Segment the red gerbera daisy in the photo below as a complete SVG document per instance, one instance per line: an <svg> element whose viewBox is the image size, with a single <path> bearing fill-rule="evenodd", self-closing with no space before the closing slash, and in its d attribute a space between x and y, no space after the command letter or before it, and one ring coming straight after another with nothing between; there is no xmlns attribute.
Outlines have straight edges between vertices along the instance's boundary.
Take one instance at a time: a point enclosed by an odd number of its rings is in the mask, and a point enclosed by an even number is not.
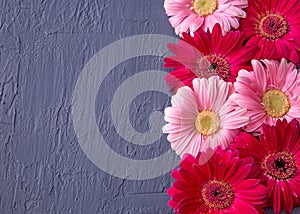
<svg viewBox="0 0 300 214"><path fill-rule="evenodd" d="M276 126L272 126L264 124L262 128L262 133L259 137L260 141L248 133L241 133L234 139L235 143L230 146L234 149L237 149L240 153L240 157L253 157L256 164L260 166L261 173L266 180L269 190L267 206L271 206L273 203L273 207L275 214L279 214L282 206L288 214L292 211L294 204L298 205L300 196L300 137L299 133L300 129L298 121L295 119L289 123L284 119L283 121L279 120L277 121Z"/></svg>
<svg viewBox="0 0 300 214"><path fill-rule="evenodd" d="M258 213L262 211L259 207L263 202L267 194L267 188L260 183L259 179L254 178L258 172L252 158L239 159L238 152L226 151L218 148L211 158L207 162L202 165L199 164L201 153L195 158L189 154L184 157L180 164L180 169L175 169L172 173L172 177L176 180L167 192L172 197L168 204L173 208L176 213L185 214L216 213L220 214L231 213L239 213L243 210L250 214Z"/></svg>
<svg viewBox="0 0 300 214"><path fill-rule="evenodd" d="M241 20L240 29L241 30L246 32L246 37L249 38L247 45L257 44L260 48L256 55L256 59L275 59L280 60L281 58L285 58L295 63L299 63L299 59L298 55L300 48L300 12L300 5L298 0L291 0L287 1L279 0L249 0L249 6L246 10L247 16L245 19Z"/></svg>
<svg viewBox="0 0 300 214"><path fill-rule="evenodd" d="M183 40L180 40L178 44L169 44L168 47L175 56L165 58L165 67L170 68L176 68L166 75L166 83L170 85L171 89L177 91L178 88L185 85L192 87L192 80L196 77L209 77L215 75L219 76L226 81L230 82L234 82L240 69L251 69L250 60L254 57L256 46L247 47L243 47L242 44L245 38L243 33L236 31L230 31L226 36L222 36L221 26L217 24L213 29L212 34L206 33L201 29L195 32L193 37L185 33L183 35Z"/></svg>

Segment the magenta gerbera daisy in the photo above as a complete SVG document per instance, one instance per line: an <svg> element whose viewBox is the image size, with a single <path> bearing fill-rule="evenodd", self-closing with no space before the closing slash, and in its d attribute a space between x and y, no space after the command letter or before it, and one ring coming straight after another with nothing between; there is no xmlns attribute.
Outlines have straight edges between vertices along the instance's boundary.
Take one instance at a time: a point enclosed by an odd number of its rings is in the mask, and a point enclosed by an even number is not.
<svg viewBox="0 0 300 214"><path fill-rule="evenodd" d="M169 20L171 24L175 29L176 34L180 34L184 32L188 32L192 35L197 29L202 28L205 32L212 31L214 25L218 23L222 26L223 35L230 31L231 27L237 29L239 26L239 18L246 18L246 13L242 9L248 7L248 0L165 0L164 6L166 11L167 15L172 17Z"/></svg>
<svg viewBox="0 0 300 214"><path fill-rule="evenodd" d="M234 139L235 143L231 145L232 149L237 149L240 153L240 157L253 157L256 164L260 167L261 173L266 181L269 190L268 199L268 206L273 206L275 214L279 214L282 206L288 214L291 212L295 204L299 204L300 194L300 137L299 132L300 130L298 121L295 119L289 123L285 120L277 120L276 126L272 126L264 124L262 128L262 132L258 139L247 133L241 133Z"/></svg>
<svg viewBox="0 0 300 214"><path fill-rule="evenodd" d="M300 37L299 38L300 32L300 5L298 0L291 0L287 1L277 0L249 0L249 7L245 10L247 14L246 19L241 20L241 24L240 29L246 32L246 35L249 40L247 44L251 45L256 43L259 47L259 50L256 55L256 59L274 59L281 60L282 57L295 63L299 63Z"/></svg>
<svg viewBox="0 0 300 214"><path fill-rule="evenodd" d="M280 62L273 60L263 60L264 65L260 62L256 60L252 60L253 72L249 72L244 70L240 71L236 81L234 84L236 92L231 96L231 100L234 105L238 105L241 109L247 109L246 116L250 117L250 121L245 130L249 132L255 131L259 132L262 124L265 123L271 125L275 125L277 120L285 118L290 121L294 118L300 118L300 77L298 71L293 63L288 63L284 58Z"/></svg>
<svg viewBox="0 0 300 214"><path fill-rule="evenodd" d="M250 61L255 55L256 46L243 47L244 34L238 31L231 31L226 36L222 36L220 26L217 24L213 29L212 34L206 33L201 29L198 30L193 37L187 34L183 34L183 40L179 40L179 44L169 44L168 48L172 51L175 56L165 58L165 67L170 68L176 68L166 75L166 83L175 91L183 85L192 86L192 80L196 77L204 77L206 78L213 75L217 75L228 82L234 82L240 69L251 69Z"/></svg>
<svg viewBox="0 0 300 214"><path fill-rule="evenodd" d="M257 207L263 203L267 195L267 188L261 184L259 179L255 178L258 172L252 158L239 159L238 152L225 151L219 148L206 164L200 165L198 160L202 154L200 153L196 159L191 155L187 155L181 160L180 169L173 170L172 177L176 180L167 192L172 197L168 205L174 209L175 213L182 214L197 214L216 213L220 214L237 213L257 214L262 212L261 208Z"/></svg>
<svg viewBox="0 0 300 214"><path fill-rule="evenodd" d="M172 148L181 156L186 153L189 153L195 156L200 151L205 151L209 148L215 149L217 146L221 145L224 150L232 141L234 136L238 133L241 127L247 125L249 118L241 115L247 110L245 109L240 109L236 110L228 105L227 101L233 90L232 84L224 81L218 77L214 76L207 79L203 78L197 78L193 80L193 90L189 87L185 86L179 89L176 95L173 96L171 102L173 107L167 107L165 110L165 121L168 122L163 128L163 132L169 134L167 138L170 142Z"/></svg>

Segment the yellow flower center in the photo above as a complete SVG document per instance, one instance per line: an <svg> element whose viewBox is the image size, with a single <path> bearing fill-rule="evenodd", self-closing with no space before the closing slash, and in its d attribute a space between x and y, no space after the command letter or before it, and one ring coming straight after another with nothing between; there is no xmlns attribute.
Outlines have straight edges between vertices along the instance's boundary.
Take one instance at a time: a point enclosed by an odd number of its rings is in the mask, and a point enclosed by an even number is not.
<svg viewBox="0 0 300 214"><path fill-rule="evenodd" d="M203 135L207 136L211 135L215 133L219 130L220 124L220 119L218 115L211 111L205 110L200 112L199 112L195 120L195 126L198 132Z"/></svg>
<svg viewBox="0 0 300 214"><path fill-rule="evenodd" d="M198 15L205 16L212 14L217 8L218 4L218 1L216 0L194 0L193 3L193 8L194 10Z"/></svg>
<svg viewBox="0 0 300 214"><path fill-rule="evenodd" d="M280 118L286 115L290 108L290 103L289 99L287 95L281 91L276 89L273 89L269 90L264 94L262 99L262 103L267 114L272 117L275 118Z"/></svg>

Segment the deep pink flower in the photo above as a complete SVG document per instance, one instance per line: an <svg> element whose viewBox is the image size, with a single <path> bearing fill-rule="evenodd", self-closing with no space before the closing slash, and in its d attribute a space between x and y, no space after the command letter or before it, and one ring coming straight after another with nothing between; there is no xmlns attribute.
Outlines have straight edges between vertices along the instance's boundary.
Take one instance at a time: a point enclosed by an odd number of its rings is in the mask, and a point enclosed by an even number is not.
<svg viewBox="0 0 300 214"><path fill-rule="evenodd" d="M247 39L249 38L247 45L257 44L259 46L259 50L256 55L256 59L274 59L281 60L282 57L295 63L299 63L300 37L300 5L298 0L290 0L286 1L282 0L249 0L249 7L245 10L247 14L246 18L241 20L240 30L245 31Z"/></svg>
<svg viewBox="0 0 300 214"><path fill-rule="evenodd" d="M257 214L263 212L259 207L264 201L267 195L267 189L256 177L258 173L257 166L255 166L252 158L239 159L238 152L224 151L219 147L209 161L202 165L198 164L201 153L195 158L189 154L184 157L180 164L180 169L173 170L172 177L176 180L167 192L171 197L169 204L177 214L204 214L209 213L216 214L243 213L243 211L248 214Z"/></svg>
<svg viewBox="0 0 300 214"><path fill-rule="evenodd" d="M207 78L213 75L217 75L228 82L234 82L240 69L251 69L250 60L255 56L256 46L250 47L243 47L242 43L245 39L244 34L238 31L230 31L226 36L222 36L220 26L217 24L213 29L212 34L206 33L201 29L194 33L194 38L187 34L183 34L183 40L179 40L179 44L169 44L168 46L174 55L165 59L165 67L170 68L174 68L176 69L167 74L165 79L170 88L175 91L184 85L192 87L192 80L196 77L203 77Z"/></svg>
<svg viewBox="0 0 300 214"><path fill-rule="evenodd" d="M282 207L284 208L287 213L290 213L295 205L299 205L300 193L300 137L299 133L300 129L298 121L295 119L289 123L285 120L281 121L277 120L276 126L272 126L264 124L262 128L262 132L258 139L247 133L242 132L234 139L235 143L231 145L231 148L239 151L241 158L252 157L257 165L260 167L261 173L266 181L269 190L268 199L268 206L273 206L275 214L279 214Z"/></svg>

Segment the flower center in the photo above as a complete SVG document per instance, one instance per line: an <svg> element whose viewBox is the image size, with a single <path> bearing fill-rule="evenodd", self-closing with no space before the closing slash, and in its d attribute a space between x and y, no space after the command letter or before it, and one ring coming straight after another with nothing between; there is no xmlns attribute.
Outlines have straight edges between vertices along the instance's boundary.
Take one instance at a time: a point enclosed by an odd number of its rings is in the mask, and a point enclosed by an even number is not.
<svg viewBox="0 0 300 214"><path fill-rule="evenodd" d="M294 174L296 170L296 166L295 161L293 157L290 153L286 152L277 152L279 153L275 153L267 155L264 160L262 164L263 169L265 169L267 174L268 175L276 179L283 180L285 180L291 178Z"/></svg>
<svg viewBox="0 0 300 214"><path fill-rule="evenodd" d="M217 8L217 5L218 1L216 0L194 0L193 3L193 9L198 15L205 16L212 14Z"/></svg>
<svg viewBox="0 0 300 214"><path fill-rule="evenodd" d="M234 192L232 188L229 184L222 181L215 180L211 180L203 186L201 190L201 194L202 198L207 206L213 209L220 209L218 210L224 209L228 207L232 204L234 197Z"/></svg>
<svg viewBox="0 0 300 214"><path fill-rule="evenodd" d="M264 94L262 99L262 103L267 114L272 117L275 118L280 118L286 115L290 108L290 103L289 99L287 95L281 91L276 89L273 89L269 90Z"/></svg>
<svg viewBox="0 0 300 214"><path fill-rule="evenodd" d="M275 40L282 37L283 36L288 32L288 25L286 21L281 15L275 14L268 14L262 18L258 24L258 29L261 35L266 38L270 40Z"/></svg>
<svg viewBox="0 0 300 214"><path fill-rule="evenodd" d="M195 120L195 126L198 132L203 135L207 136L211 135L215 133L219 130L220 123L220 119L218 115L211 111L204 110L204 111L199 112Z"/></svg>
<svg viewBox="0 0 300 214"><path fill-rule="evenodd" d="M198 76L201 77L219 76L223 79L224 79L225 81L228 76L230 71L230 67L227 61L223 58L217 55L207 55L199 60L198 64L199 69Z"/></svg>

